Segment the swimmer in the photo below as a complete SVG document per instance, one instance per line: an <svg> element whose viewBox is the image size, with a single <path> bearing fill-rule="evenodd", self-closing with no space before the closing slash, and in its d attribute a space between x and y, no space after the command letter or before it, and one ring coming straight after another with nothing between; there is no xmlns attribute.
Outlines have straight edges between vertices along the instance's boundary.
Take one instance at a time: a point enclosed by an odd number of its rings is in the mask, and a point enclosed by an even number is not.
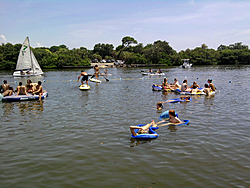
<svg viewBox="0 0 250 188"><path fill-rule="evenodd" d="M159 110L159 111L163 109L163 107L162 102L157 102L157 103L156 107L157 105L157 110Z"/></svg>
<svg viewBox="0 0 250 188"><path fill-rule="evenodd" d="M212 79L208 79L207 83L208 82L209 83L209 87L212 91L216 91L216 89L213 83L212 84Z"/></svg>

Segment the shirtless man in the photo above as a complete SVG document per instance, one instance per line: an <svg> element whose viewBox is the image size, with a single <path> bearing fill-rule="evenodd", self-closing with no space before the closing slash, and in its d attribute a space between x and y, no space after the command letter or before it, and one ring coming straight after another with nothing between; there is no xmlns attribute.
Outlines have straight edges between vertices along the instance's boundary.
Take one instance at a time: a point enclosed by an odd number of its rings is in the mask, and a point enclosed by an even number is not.
<svg viewBox="0 0 250 188"><path fill-rule="evenodd" d="M82 70L78 78L77 82L78 82L81 76L82 76L81 82L83 86L84 82L85 80L88 88L89 85L88 84L88 73L87 73Z"/></svg>
<svg viewBox="0 0 250 188"><path fill-rule="evenodd" d="M34 91L32 93L33 95L36 94L38 95L39 93L39 100L41 100L41 97L43 93L43 89L41 85L42 82L40 81L38 81L38 85L36 86Z"/></svg>
<svg viewBox="0 0 250 188"><path fill-rule="evenodd" d="M191 94L197 94L195 93L200 92L202 91L198 89L196 85L193 85L193 88L191 90Z"/></svg>
<svg viewBox="0 0 250 188"><path fill-rule="evenodd" d="M23 95L27 95L28 97L25 86L22 86L22 82L19 82L19 85L16 90L17 90L17 95L16 96L20 95L18 94Z"/></svg>
<svg viewBox="0 0 250 188"><path fill-rule="evenodd" d="M207 83L208 82L209 83L209 87L212 91L216 91L216 89L213 83L212 84L212 79L208 79Z"/></svg>
<svg viewBox="0 0 250 188"><path fill-rule="evenodd" d="M98 75L100 74L100 70L98 66L99 65L95 65L95 67L94 67L96 79L98 80Z"/></svg>
<svg viewBox="0 0 250 188"><path fill-rule="evenodd" d="M1 93L7 91L5 90L9 90L10 84L7 84L7 80L4 80L3 83L5 84L2 84L0 89Z"/></svg>

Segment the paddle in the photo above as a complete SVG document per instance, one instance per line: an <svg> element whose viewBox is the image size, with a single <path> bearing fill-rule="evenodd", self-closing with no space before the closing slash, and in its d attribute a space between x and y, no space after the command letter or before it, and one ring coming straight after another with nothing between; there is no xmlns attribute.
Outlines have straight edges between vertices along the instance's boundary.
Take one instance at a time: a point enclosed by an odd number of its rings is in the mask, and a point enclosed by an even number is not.
<svg viewBox="0 0 250 188"><path fill-rule="evenodd" d="M101 73L101 77L102 76L107 80L105 81L109 81L109 79L108 79L103 75Z"/></svg>

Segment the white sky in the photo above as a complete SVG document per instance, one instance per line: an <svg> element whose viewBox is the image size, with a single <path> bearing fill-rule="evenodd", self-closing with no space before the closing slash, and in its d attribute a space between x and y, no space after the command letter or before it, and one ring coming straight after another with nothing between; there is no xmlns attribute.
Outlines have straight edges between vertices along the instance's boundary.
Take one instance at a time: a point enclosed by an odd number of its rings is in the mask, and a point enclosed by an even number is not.
<svg viewBox="0 0 250 188"><path fill-rule="evenodd" d="M155 1L133 0L48 0L0 0L0 43L4 43L9 42L13 44L22 43L27 36L29 36L32 48L41 46L48 47L64 44L71 49L82 47L92 50L95 44L99 43L112 44L116 47L121 44L121 39L126 36L134 37L139 43L143 43L144 46L158 40L167 41L172 48L178 52L181 50L192 49L199 47L204 43L210 48L216 49L220 44L228 45L240 42L250 47L250 0L202 0L179 0L157 0Z"/></svg>

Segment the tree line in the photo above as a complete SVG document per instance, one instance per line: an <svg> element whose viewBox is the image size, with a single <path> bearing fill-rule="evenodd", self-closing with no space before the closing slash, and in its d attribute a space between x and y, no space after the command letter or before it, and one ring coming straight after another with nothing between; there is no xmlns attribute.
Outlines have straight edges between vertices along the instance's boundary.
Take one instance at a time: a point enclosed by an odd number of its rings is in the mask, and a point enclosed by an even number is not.
<svg viewBox="0 0 250 188"><path fill-rule="evenodd" d="M89 50L84 47L69 49L66 45L52 46L50 48L42 47L32 48L33 51L42 69L43 68L62 68L65 66L90 66L90 62L94 61L109 60L111 61L122 60L127 64L145 64L150 66L152 64L161 64L165 66L175 66L180 65L183 63L182 59L190 59L190 63L194 65L217 65L240 64L250 64L250 51L247 45L244 45L240 42L228 46L224 45L220 45L217 50L209 49L206 44L202 44L201 47L197 47L194 49L189 49L183 50L177 53L169 44L168 42L159 40L145 46L132 37L127 36L122 38L120 45L114 49L113 44L103 44L99 43L94 46L93 50ZM22 44L17 44L13 45L10 43L2 44L0 47L0 69L7 69L11 70L15 69L18 57Z"/></svg>

